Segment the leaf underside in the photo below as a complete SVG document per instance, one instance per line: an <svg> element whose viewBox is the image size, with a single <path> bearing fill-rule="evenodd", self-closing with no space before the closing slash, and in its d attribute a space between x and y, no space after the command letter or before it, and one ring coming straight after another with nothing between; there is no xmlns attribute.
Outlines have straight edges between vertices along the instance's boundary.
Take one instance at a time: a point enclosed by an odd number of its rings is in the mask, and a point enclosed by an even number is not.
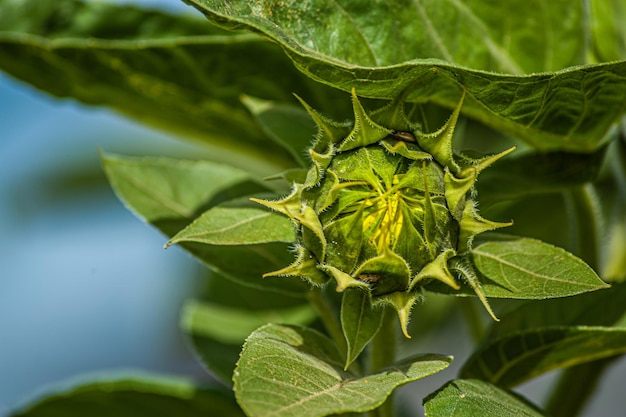
<svg viewBox="0 0 626 417"><path fill-rule="evenodd" d="M246 28L269 37L281 45L300 70L311 77L345 91L355 88L358 94L365 97L392 99L407 90L407 101L433 101L453 109L464 89L467 93L464 113L494 128L520 138L538 149L555 149L588 152L598 147L607 131L623 114L626 104L626 62L622 61L576 67L586 61L586 43L584 29L587 17L581 3L553 2L529 9L525 0L516 0L498 8L476 1L422 2L397 1L372 3L353 0L330 2L319 0L301 2L292 0L278 3L266 0L254 2L215 0L185 0L205 14L213 22L226 27ZM544 54L538 59L537 51Z"/></svg>

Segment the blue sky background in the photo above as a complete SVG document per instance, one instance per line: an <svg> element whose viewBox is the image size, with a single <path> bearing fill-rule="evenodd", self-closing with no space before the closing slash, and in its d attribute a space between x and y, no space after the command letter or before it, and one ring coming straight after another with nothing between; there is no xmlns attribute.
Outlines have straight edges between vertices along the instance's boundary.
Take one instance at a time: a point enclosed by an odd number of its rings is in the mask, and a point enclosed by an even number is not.
<svg viewBox="0 0 626 417"><path fill-rule="evenodd" d="M200 155L197 148L123 118L106 109L87 108L71 101L53 99L0 73L0 415L57 382L96 373L129 370L184 374L200 377L204 375L178 329L179 312L183 301L198 289L200 266L178 248L162 249L165 237L133 216L116 198L104 181L98 154L100 150L126 154L175 155ZM586 416L621 416L621 411L611 407L620 403L626 380L626 361L610 372ZM187 6L177 0L132 1L173 10L188 10ZM523 388L534 399L542 398L550 375L541 382ZM437 344L442 352L449 353L450 340L459 337L457 328ZM68 183L67 178L82 179ZM410 395L409 386L402 395Z"/></svg>

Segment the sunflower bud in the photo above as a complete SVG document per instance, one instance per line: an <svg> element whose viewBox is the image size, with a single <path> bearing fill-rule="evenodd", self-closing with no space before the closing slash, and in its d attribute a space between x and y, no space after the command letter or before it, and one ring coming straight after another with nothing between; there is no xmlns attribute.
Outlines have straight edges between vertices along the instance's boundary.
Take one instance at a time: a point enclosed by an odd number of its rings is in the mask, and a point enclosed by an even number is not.
<svg viewBox="0 0 626 417"><path fill-rule="evenodd" d="M340 124L328 120L304 104L318 126L318 137L309 151L312 163L304 182L295 184L290 195L278 201L255 200L293 219L297 234L297 258L291 266L265 275L300 276L319 286L334 278L338 292L350 287L360 287L370 292L372 304L390 304L398 313L403 331L408 338L406 328L412 306L419 298L421 290L434 280L459 290L459 279L467 280L494 319L468 257L474 237L480 233L509 225L486 220L478 214L474 185L480 171L514 149L480 159L452 154L452 139L462 101L442 128L433 133L425 134L405 117L402 98L369 114L365 111L353 90L354 123Z"/></svg>

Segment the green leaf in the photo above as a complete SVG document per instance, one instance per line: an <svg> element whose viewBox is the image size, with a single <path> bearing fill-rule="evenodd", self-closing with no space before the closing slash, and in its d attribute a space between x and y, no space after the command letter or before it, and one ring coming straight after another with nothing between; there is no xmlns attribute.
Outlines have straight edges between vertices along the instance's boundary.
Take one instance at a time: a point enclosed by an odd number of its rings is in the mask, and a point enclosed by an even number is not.
<svg viewBox="0 0 626 417"><path fill-rule="evenodd" d="M222 383L228 386L232 384L233 372L241 350L246 338L257 328L268 323L310 324L315 318L316 314L308 304L301 304L296 306L271 309L270 303L277 297L273 294L263 294L261 297L257 291L257 298L268 299L268 308L262 310L228 306L221 304L196 301L188 301L184 306L181 321L181 328L190 336L195 351L214 376L220 379ZM223 277L218 277L219 281L224 282ZM240 287L239 292L247 290Z"/></svg>
<svg viewBox="0 0 626 417"><path fill-rule="evenodd" d="M110 183L120 199L142 219L158 227L166 234L176 232L195 218L205 209L227 200L248 194L268 191L269 187L255 179L247 172L227 165L206 161L193 161L156 157L130 157L108 154L103 156L103 165Z"/></svg>
<svg viewBox="0 0 626 417"><path fill-rule="evenodd" d="M294 307L278 309L254 310L226 306L215 303L211 303L196 301L187 301L183 309L181 327L191 334L206 337L227 344L236 344L240 346L254 330L268 323L308 325L316 318L316 314L309 304L304 304Z"/></svg>
<svg viewBox="0 0 626 417"><path fill-rule="evenodd" d="M268 99L295 102L294 92L311 99L313 105L326 106L330 112L342 105L332 90L311 81L294 69L292 64L278 47L255 35L227 32L213 27L204 20L192 15L169 15L161 12L144 10L130 6L71 0L44 2L33 0L0 0L0 69L54 96L74 98L86 104L110 107L127 116L210 146L214 154L219 154L221 160L265 174L292 167L296 164L291 154L282 147L268 141L238 98L244 93Z"/></svg>
<svg viewBox="0 0 626 417"><path fill-rule="evenodd" d="M227 200L261 192L267 192L268 188L244 171L230 166L204 161L183 161L165 158L132 158L113 156L104 156L104 167L109 180L118 196L139 216L171 237L185 227L205 210ZM264 273L282 268L293 260L287 243L279 242L224 246L187 242L180 245L205 263L212 270L229 279L260 290L279 291L294 295L302 295L310 288L301 280L273 277L262 279Z"/></svg>
<svg viewBox="0 0 626 417"><path fill-rule="evenodd" d="M184 331L189 335L194 349L203 363L210 370L211 374L217 378L226 386L231 386L234 369L245 340L256 327L246 329L238 323L236 327L240 330L239 339L235 340L230 329L216 328L214 332L200 330L215 326L208 321L201 321L204 302L211 306L216 315L222 312L235 313L232 319L239 315L246 314L246 322L250 327L254 326L253 321L259 326L291 312L287 318L290 323L293 319L304 320L300 323L305 323L310 310L308 304L300 297L289 296L282 293L265 291L261 292L256 288L248 286L240 285L232 279L228 279L215 273L210 273L207 278L201 301L197 305L200 311L193 309L184 309L181 323ZM262 323L252 317L258 312L266 321ZM228 332L227 338L218 337ZM225 343L230 335L231 343ZM247 310L241 310L243 305Z"/></svg>
<svg viewBox="0 0 626 417"><path fill-rule="evenodd" d="M266 135L275 142L289 151L295 161L298 161L302 167L308 167L309 160L306 156L305 150L311 146L316 133L316 126L309 114L300 106L296 106L268 101L248 96L244 96L242 100Z"/></svg>
<svg viewBox="0 0 626 417"><path fill-rule="evenodd" d="M487 279L481 281L485 294L489 297L532 299L542 299L568 296L609 287L597 275L592 269L581 260L563 249L534 239L520 238L515 240L490 242L479 245L471 250L472 257L476 267Z"/></svg>
<svg viewBox="0 0 626 417"><path fill-rule="evenodd" d="M593 181L597 178L607 149L604 147L594 152L589 154L559 152L539 153L531 153L515 158L509 158L495 163L488 169L481 173L480 178L476 183L482 210L485 206L496 202L521 198L529 195L559 192Z"/></svg>
<svg viewBox="0 0 626 417"><path fill-rule="evenodd" d="M242 342L235 344L225 344L211 338L198 335L190 335L190 341L193 347L194 352L202 363L207 369L208 372L225 386L232 388L232 381L233 373L241 351Z"/></svg>
<svg viewBox="0 0 626 417"><path fill-rule="evenodd" d="M361 377L344 371L341 355L331 340L314 330L293 326L267 325L254 332L247 340L238 363L234 378L237 401L249 417L271 416L278 417L301 417L324 416L336 413L367 411L380 406L396 387L433 374L447 367L450 361L449 357L434 355L424 355L415 357L374 374Z"/></svg>
<svg viewBox="0 0 626 417"><path fill-rule="evenodd" d="M284 277L270 276L263 278L263 274L280 269L293 262L293 255L290 251L290 245L282 242L275 242L260 244L232 245L227 246L202 244L191 242L180 245L204 263L211 271L242 285L262 291L274 291L297 297L304 297L311 287L303 280L293 277Z"/></svg>
<svg viewBox="0 0 626 417"><path fill-rule="evenodd" d="M315 54L321 59L328 57L357 66L380 67L393 65L418 58L432 58L455 63L466 67L512 73L549 71L581 63L585 57L585 34L578 25L586 18L583 5L557 2L529 9L523 0L510 0L505 8L495 8L483 2L467 1L461 3L446 0L442 3L384 2L371 4L356 0L341 0L333 2L315 0L304 3L294 0L278 3L267 0L258 1L252 4L242 0L186 0L206 13L208 18L226 27L245 27L270 35L295 52ZM332 22L332 31L325 25ZM473 34L471 38L464 37Z"/></svg>
<svg viewBox="0 0 626 417"><path fill-rule="evenodd" d="M556 299L531 301L524 304L503 316L501 321L496 325L492 326L490 333L485 340L493 340L527 330L534 330L551 327L574 326L617 327L626 328L626 306L623 302L626 297L626 283L614 284L609 289L574 296Z"/></svg>
<svg viewBox="0 0 626 417"><path fill-rule="evenodd" d="M281 45L298 68L310 77L346 91L353 89L362 97L393 99L402 91L408 91L406 100L416 102L433 101L451 108L455 107L463 89L467 92L463 112L492 127L520 138L536 148L588 152L598 147L607 131L623 114L626 104L626 65L624 61L580 67L585 61L586 43L583 27L588 23L582 3L551 2L540 7L529 8L524 0L508 2L507 7L495 8L481 2L463 2L397 3L379 2L371 4L355 0L328 2L324 0L275 2L266 0L255 2L215 0L187 0L214 22L228 27L245 28L266 35Z"/></svg>
<svg viewBox="0 0 626 417"><path fill-rule="evenodd" d="M246 198L228 202L208 210L188 226L177 234L168 242L167 246L184 242L195 242L214 245L231 245L254 244L272 242L295 242L294 226L290 220L284 216L266 209Z"/></svg>
<svg viewBox="0 0 626 417"><path fill-rule="evenodd" d="M309 304L302 304L290 307L272 308L271 303L275 301L278 294L264 294L260 296L257 291L257 298L263 298L268 300L266 309L246 309L241 307L229 306L213 302L189 301L184 304L181 320L181 327L191 338L195 351L214 376L218 378L227 386L231 385L233 372L241 350L246 338L257 328L268 323L309 324L315 319L316 315ZM246 288L239 287L238 292L245 292ZM214 281L225 282L222 276Z"/></svg>
<svg viewBox="0 0 626 417"><path fill-rule="evenodd" d="M482 379L504 387L513 387L545 373L558 369L613 356L626 352L626 329L585 326L569 326L567 327L552 327L522 331L496 339L484 345L467 360L460 373L460 377Z"/></svg>
<svg viewBox="0 0 626 417"><path fill-rule="evenodd" d="M480 378L506 386L512 386L551 370L589 362L626 352L626 308L623 302L626 292L626 284L617 284L606 290L560 299L529 302L503 316L498 324L494 325L480 347L466 363L462 371L463 376Z"/></svg>
<svg viewBox="0 0 626 417"><path fill-rule="evenodd" d="M424 400L425 414L428 417L543 417L542 413L533 405L521 397L483 381L467 379L457 379L449 382L436 392Z"/></svg>
<svg viewBox="0 0 626 417"><path fill-rule="evenodd" d="M486 242L502 239L508 240L522 237L536 239L572 252L576 249L572 237L571 222L569 217L565 215L567 208L563 192L559 193L535 194L526 196L515 200L489 205L485 207L481 204L481 215L491 219L508 220L513 220L513 225L506 229L506 234L488 232L476 238L475 245ZM478 201L482 201L480 195Z"/></svg>
<svg viewBox="0 0 626 417"><path fill-rule="evenodd" d="M169 377L129 377L113 380L99 380L48 395L14 413L11 417L42 417L46 416L63 417L89 416L94 417L139 417L143 416L158 417L167 417L177 415L183 415L189 417L233 417L244 416L230 392L223 390L198 388L186 379Z"/></svg>
<svg viewBox="0 0 626 417"><path fill-rule="evenodd" d="M370 293L359 288L348 288L343 293L341 311L341 319L343 332L347 343L347 353L345 369L354 361L376 334L381 326L384 309L380 307L375 309L372 305Z"/></svg>

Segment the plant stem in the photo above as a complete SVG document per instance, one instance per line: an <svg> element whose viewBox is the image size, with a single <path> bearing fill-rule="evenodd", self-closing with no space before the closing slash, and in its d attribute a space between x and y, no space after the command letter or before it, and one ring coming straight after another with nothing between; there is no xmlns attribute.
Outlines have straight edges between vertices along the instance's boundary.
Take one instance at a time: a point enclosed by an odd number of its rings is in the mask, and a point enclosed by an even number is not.
<svg viewBox="0 0 626 417"><path fill-rule="evenodd" d="M383 313L382 324L379 331L373 339L370 346L370 361L369 372L374 373L385 367L395 363L397 328L397 318L393 311L387 307ZM393 409L394 404L392 392L385 402L378 408L370 412L370 417L393 417Z"/></svg>
<svg viewBox="0 0 626 417"><path fill-rule="evenodd" d="M321 320L332 339L334 340L342 354L345 356L347 351L347 346L345 338L337 317L332 307L324 295L322 289L316 287L310 291L307 298L312 305L316 310Z"/></svg>
<svg viewBox="0 0 626 417"><path fill-rule="evenodd" d="M545 407L545 414L554 417L574 417L578 415L582 412L588 401L593 395L602 376L608 367L617 359L622 356L616 356L582 364L568 368L563 372L555 386Z"/></svg>

